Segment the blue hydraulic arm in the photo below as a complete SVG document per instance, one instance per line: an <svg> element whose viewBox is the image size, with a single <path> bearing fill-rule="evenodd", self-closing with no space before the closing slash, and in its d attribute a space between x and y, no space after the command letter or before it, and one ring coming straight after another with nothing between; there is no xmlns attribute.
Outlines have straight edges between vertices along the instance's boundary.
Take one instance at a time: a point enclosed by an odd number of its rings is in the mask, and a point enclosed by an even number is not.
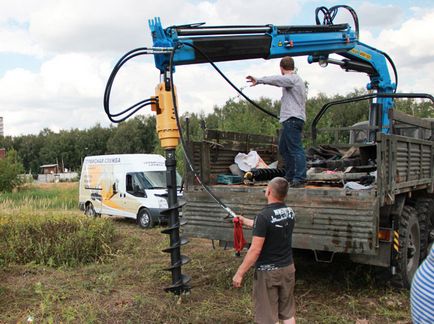
<svg viewBox="0 0 434 324"><path fill-rule="evenodd" d="M191 47L182 44L191 44L198 48L214 62L260 58L267 59L278 58L289 55L293 56L308 55L326 55L330 53L345 52L356 46L357 37L348 24L333 25L293 26L276 26L272 25L256 26L213 26L205 27L201 24L169 27L163 30L159 17L149 21L149 23L155 47L170 47L177 48L173 61L174 65L194 64L208 62L205 58ZM155 59L156 67L163 73L169 65L169 55L162 55L156 54Z"/></svg>
<svg viewBox="0 0 434 324"><path fill-rule="evenodd" d="M376 91L380 93L394 93L397 85L391 82L387 61L391 61L386 54L374 48L359 42L357 32L352 30L348 24L310 25L304 26L279 26L271 25L249 26L210 26L206 27L203 23L179 26L174 26L164 29L159 18L148 21L152 34L154 47L174 49L173 65L199 64L210 61L214 62L262 58L267 59L280 58L286 56L308 56L309 63L318 62L322 65L336 64L346 71L353 71L367 73L370 79L367 89ZM379 127L384 134L389 132L389 125L388 112L393 106L393 100L389 98L378 98L371 108L370 125ZM163 73L169 72L170 53L159 53L154 55L156 67ZM338 54L344 58L339 60L329 58L329 54Z"/></svg>

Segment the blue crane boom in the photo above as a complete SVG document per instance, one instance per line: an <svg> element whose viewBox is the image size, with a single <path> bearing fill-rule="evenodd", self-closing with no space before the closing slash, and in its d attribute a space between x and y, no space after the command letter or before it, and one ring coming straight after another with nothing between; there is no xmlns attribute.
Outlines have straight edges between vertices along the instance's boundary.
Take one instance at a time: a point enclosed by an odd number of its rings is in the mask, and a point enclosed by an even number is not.
<svg viewBox="0 0 434 324"><path fill-rule="evenodd" d="M393 64L387 55L379 50L360 42L358 38L358 32L353 30L348 24L339 24L296 26L257 25L251 26L204 26L204 23L169 27L164 29L159 18L155 18L149 21L154 47L175 49L172 66L204 63L209 61L216 62L263 58L267 60L287 56L308 56L309 63L319 62L321 65L336 64L345 70L366 73L370 79L366 89L376 91L380 93L392 93L396 91L396 84L392 83L388 67L388 60ZM371 106L370 119L370 125L378 127L384 133L389 133L389 122L388 111L393 108L393 98L376 98L376 104ZM170 53L156 53L154 57L156 66L163 74L169 71ZM342 60L330 59L329 54L337 54L342 56Z"/></svg>

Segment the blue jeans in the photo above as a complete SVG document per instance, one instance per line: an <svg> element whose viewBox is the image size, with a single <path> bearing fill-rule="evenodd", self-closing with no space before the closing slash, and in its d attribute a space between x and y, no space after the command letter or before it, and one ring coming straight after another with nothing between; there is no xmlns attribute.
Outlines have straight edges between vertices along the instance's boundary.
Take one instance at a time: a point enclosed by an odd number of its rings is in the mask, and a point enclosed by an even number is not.
<svg viewBox="0 0 434 324"><path fill-rule="evenodd" d="M285 162L285 166L286 172L285 177L288 181L297 182L302 182L306 180L306 159L302 141L302 133L304 124L303 120L293 117L292 117L282 123L282 131L279 143L279 150Z"/></svg>

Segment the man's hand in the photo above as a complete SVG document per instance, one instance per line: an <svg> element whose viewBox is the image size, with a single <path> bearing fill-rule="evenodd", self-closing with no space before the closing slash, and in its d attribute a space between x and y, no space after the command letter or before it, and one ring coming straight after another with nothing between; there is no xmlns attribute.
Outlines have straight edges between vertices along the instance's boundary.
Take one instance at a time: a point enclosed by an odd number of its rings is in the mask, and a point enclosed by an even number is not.
<svg viewBox="0 0 434 324"><path fill-rule="evenodd" d="M243 280L243 276L241 275L237 272L234 276L232 280L233 280L233 287L238 288L242 287L241 286L242 280Z"/></svg>
<svg viewBox="0 0 434 324"><path fill-rule="evenodd" d="M253 226L254 221L253 220L240 215L236 215L236 216L233 220L233 222L239 222L244 226L249 227L247 228L252 228Z"/></svg>
<svg viewBox="0 0 434 324"><path fill-rule="evenodd" d="M253 86L257 85L257 79L255 77L251 76L247 76L246 78L247 82L251 83L251 86Z"/></svg>
<svg viewBox="0 0 434 324"><path fill-rule="evenodd" d="M244 219L244 217L240 215L236 215L236 216L233 220L233 222L240 222L242 225L244 222L245 217Z"/></svg>

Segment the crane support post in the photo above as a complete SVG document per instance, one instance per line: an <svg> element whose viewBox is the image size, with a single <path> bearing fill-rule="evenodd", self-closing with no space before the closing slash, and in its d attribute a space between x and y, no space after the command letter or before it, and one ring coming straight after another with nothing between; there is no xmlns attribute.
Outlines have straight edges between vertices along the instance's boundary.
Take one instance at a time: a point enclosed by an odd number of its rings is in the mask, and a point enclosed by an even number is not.
<svg viewBox="0 0 434 324"><path fill-rule="evenodd" d="M179 143L180 136L179 131L176 120L174 108L172 91L176 91L175 86L173 89L167 90L164 81L163 83L158 84L155 90L156 92L156 97L158 102L152 105L152 110L156 112L156 125L157 131L161 145L162 149L173 149L177 147Z"/></svg>

